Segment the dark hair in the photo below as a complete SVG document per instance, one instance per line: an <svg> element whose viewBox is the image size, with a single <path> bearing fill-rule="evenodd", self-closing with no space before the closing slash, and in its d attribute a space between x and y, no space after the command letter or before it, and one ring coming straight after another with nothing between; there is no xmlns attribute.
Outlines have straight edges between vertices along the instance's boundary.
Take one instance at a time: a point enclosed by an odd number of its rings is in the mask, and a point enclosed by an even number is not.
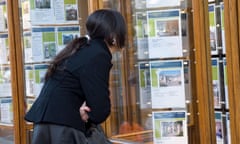
<svg viewBox="0 0 240 144"><path fill-rule="evenodd" d="M87 18L86 25L87 33L91 40L92 39L100 38L104 39L108 46L112 46L114 45L119 48L120 48L124 47L126 34L126 28L125 21L122 15L118 12L114 10L108 9L99 9L94 12ZM81 38L76 38L69 43L64 49L57 54L55 58L51 61L45 76L45 80L47 80L56 70L63 61L72 55L76 52L84 45L88 43L88 38L86 37L79 37Z"/></svg>
<svg viewBox="0 0 240 144"><path fill-rule="evenodd" d="M104 38L110 47L111 46L114 44L114 40L116 42L116 46L120 48L121 48L124 46L126 33L126 27L124 19L122 15L118 12L114 10L106 9L101 9L96 11L88 17L86 25L87 30L88 34L92 39L97 38Z"/></svg>

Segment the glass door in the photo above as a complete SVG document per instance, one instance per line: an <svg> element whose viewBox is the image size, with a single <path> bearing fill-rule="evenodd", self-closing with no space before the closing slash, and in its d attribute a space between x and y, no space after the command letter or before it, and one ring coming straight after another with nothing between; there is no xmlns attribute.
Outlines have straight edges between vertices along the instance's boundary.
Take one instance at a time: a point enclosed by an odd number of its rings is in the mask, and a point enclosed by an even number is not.
<svg viewBox="0 0 240 144"><path fill-rule="evenodd" d="M124 50L118 53L113 53L115 62L112 72L114 79L110 81L113 84L111 88L111 94L113 109L112 113L107 124L108 133L112 140L121 143L174 143L184 144L188 143L188 127L193 126L193 118L192 105L193 101L191 92L192 88L191 81L191 65L190 61L193 61L191 54L192 45L192 41L191 1L185 0L186 1L175 0L168 3L161 0L156 1L152 0L110 1L106 0L102 0L102 4L103 8L109 8L118 10L122 12L128 25L127 44Z"/></svg>
<svg viewBox="0 0 240 144"><path fill-rule="evenodd" d="M11 42L9 38L8 23L8 4L6 0L1 0L0 3L0 143L9 144L13 144L14 142L14 109L12 108L17 108L13 106L13 105L12 80L12 75L11 77L12 70L10 58L12 61L10 54L10 44L12 41Z"/></svg>
<svg viewBox="0 0 240 144"><path fill-rule="evenodd" d="M19 0L19 4L21 7L21 13L20 18L22 22L21 28L22 32L23 53L25 90L24 89L25 97L25 104L26 108L24 113L27 112L35 100L38 96L43 85L44 80L44 76L48 67L50 60L60 51L71 41L75 38L85 34L85 29L83 24L88 13L87 8L83 8L88 6L87 1L81 0L60 0L56 1L52 0ZM26 129L25 131L27 143L31 143L32 129L32 123L25 123Z"/></svg>
<svg viewBox="0 0 240 144"><path fill-rule="evenodd" d="M215 114L216 134L216 143L219 144L229 144L231 143L230 134L230 122L229 109L228 92L227 75L227 71L226 69L227 65L226 52L225 39L224 16L224 4L223 0L209 0L208 8L209 14L209 19L210 41L211 54L212 64L213 93L214 103Z"/></svg>
<svg viewBox="0 0 240 144"><path fill-rule="evenodd" d="M141 136L143 142L164 143L176 143L183 144L189 143L188 138L190 136L188 132L188 127L192 126L193 122L190 116L192 116L191 105L193 103L192 96L191 73L192 61L190 52L192 48L191 38L192 36L191 5L191 1L185 0L181 1L175 0L167 3L161 0L156 1L152 0L136 0L132 2L132 21L133 45L132 49L133 53L130 53L132 57L132 65L130 65L130 76L133 77L133 72L136 79L136 83L129 86L135 89L136 97L136 110L137 115L131 114L135 117L133 123L136 123L140 125L142 129L149 133L146 140L147 133ZM134 91L131 91L131 97Z"/></svg>

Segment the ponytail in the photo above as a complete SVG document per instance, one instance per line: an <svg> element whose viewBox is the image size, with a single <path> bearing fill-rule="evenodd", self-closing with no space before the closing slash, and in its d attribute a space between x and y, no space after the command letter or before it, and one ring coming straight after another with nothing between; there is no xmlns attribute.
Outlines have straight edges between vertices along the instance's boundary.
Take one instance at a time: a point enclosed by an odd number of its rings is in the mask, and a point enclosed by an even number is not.
<svg viewBox="0 0 240 144"><path fill-rule="evenodd" d="M63 61L67 59L67 58L71 56L79 50L83 45L87 44L88 40L88 38L84 37L79 37L81 38L76 38L69 43L64 49L60 51L50 63L50 64L47 71L45 75L45 80L47 80L57 69Z"/></svg>

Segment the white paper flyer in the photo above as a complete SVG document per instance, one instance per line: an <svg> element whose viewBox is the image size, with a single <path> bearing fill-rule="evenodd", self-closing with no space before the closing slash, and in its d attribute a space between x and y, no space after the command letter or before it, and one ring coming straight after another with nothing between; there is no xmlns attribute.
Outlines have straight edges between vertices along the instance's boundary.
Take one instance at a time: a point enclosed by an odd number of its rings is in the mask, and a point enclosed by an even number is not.
<svg viewBox="0 0 240 144"><path fill-rule="evenodd" d="M221 26L222 38L222 42L223 54L226 54L226 49L225 34L224 19L224 4L222 1L220 4L221 18Z"/></svg>
<svg viewBox="0 0 240 144"><path fill-rule="evenodd" d="M54 13L55 13L56 23L73 23L77 24L78 22L78 5L77 0L55 0L54 2L55 6Z"/></svg>
<svg viewBox="0 0 240 144"><path fill-rule="evenodd" d="M180 6L180 0L170 0L166 2L166 0L146 0L146 2L147 8L151 8L164 7L173 7Z"/></svg>
<svg viewBox="0 0 240 144"><path fill-rule="evenodd" d="M26 91L26 95L29 96L33 96L34 94L34 72L33 68L34 69L32 65L25 65L25 77Z"/></svg>
<svg viewBox="0 0 240 144"><path fill-rule="evenodd" d="M184 85L185 89L185 98L186 100L190 100L191 101L192 100L191 89L190 83L191 79L190 70L189 62L188 61L184 61L184 81L185 87Z"/></svg>
<svg viewBox="0 0 240 144"><path fill-rule="evenodd" d="M9 66L1 66L0 69L0 97L5 97L12 96L11 85L11 72Z"/></svg>
<svg viewBox="0 0 240 144"><path fill-rule="evenodd" d="M224 144L223 137L223 126L222 117L222 113L220 112L216 112L215 110L215 116L216 130L216 138L217 144Z"/></svg>
<svg viewBox="0 0 240 144"><path fill-rule="evenodd" d="M1 98L0 101L0 105L1 121L3 123L13 123L13 110L12 99L10 98Z"/></svg>
<svg viewBox="0 0 240 144"><path fill-rule="evenodd" d="M181 25L181 21L180 10L178 9L172 9L170 10L150 11L147 12L148 24L148 42L149 54L149 58L162 58L177 57L181 57L183 56L182 47L182 42Z"/></svg>
<svg viewBox="0 0 240 144"><path fill-rule="evenodd" d="M220 87L219 72L219 60L216 58L212 58L212 76L213 82L212 80L213 88L214 103L214 107L216 108L220 108L221 106L221 98Z"/></svg>
<svg viewBox="0 0 240 144"><path fill-rule="evenodd" d="M32 43L31 37L32 39L31 35L32 36L30 31L26 31L23 33L23 37L24 45L23 43L24 50L24 54L25 58L24 56L25 59L24 59L26 63L31 62L33 62L32 49L32 45L31 41Z"/></svg>
<svg viewBox="0 0 240 144"><path fill-rule="evenodd" d="M151 87L150 70L149 63L146 63L143 62L139 63L139 83L140 89L139 87L140 93L140 105L141 109L150 108L151 108Z"/></svg>
<svg viewBox="0 0 240 144"><path fill-rule="evenodd" d="M149 58L148 42L147 33L148 33L147 30L147 21L146 14L142 13L136 13L136 24L137 22L136 29L136 34L137 50L137 55L138 59L145 59Z"/></svg>
<svg viewBox="0 0 240 144"><path fill-rule="evenodd" d="M30 15L31 23L32 25L45 24L53 24L55 23L54 8L53 3L54 5L53 0L31 0L30 3Z"/></svg>
<svg viewBox="0 0 240 144"><path fill-rule="evenodd" d="M67 27L57 27L57 38L58 36L57 41L58 39L57 53L63 49L66 45L67 44L74 39L80 36L80 30L79 26L74 27L74 26L69 27L71 26Z"/></svg>
<svg viewBox="0 0 240 144"><path fill-rule="evenodd" d="M226 114L226 120L227 134L227 138L228 144L231 144L231 134L230 130L231 132L230 125L230 115L228 111Z"/></svg>
<svg viewBox="0 0 240 144"><path fill-rule="evenodd" d="M226 64L227 66L226 58L224 58L223 61L224 75L224 85L225 99L225 104L227 109L229 109L229 99L228 96L229 98L228 93L228 89L227 74L227 68Z"/></svg>
<svg viewBox="0 0 240 144"><path fill-rule="evenodd" d="M35 101L35 99L31 98L29 98L25 101L27 101L27 111L30 110L30 109Z"/></svg>
<svg viewBox="0 0 240 144"><path fill-rule="evenodd" d="M31 0L30 3L30 12L31 24L37 26L35 25L46 24L63 24L65 23L78 24L78 1L76 0Z"/></svg>
<svg viewBox="0 0 240 144"><path fill-rule="evenodd" d="M30 12L30 0L22 0L22 17L23 29L27 29L31 28Z"/></svg>
<svg viewBox="0 0 240 144"><path fill-rule="evenodd" d="M211 54L213 55L218 53L217 46L217 38L216 25L215 10L215 4L211 4L208 6L209 16L209 23L210 27L209 25L210 33L210 42Z"/></svg>
<svg viewBox="0 0 240 144"><path fill-rule="evenodd" d="M9 63L9 51L8 38L8 34L0 34L0 64L5 64Z"/></svg>
<svg viewBox="0 0 240 144"><path fill-rule="evenodd" d="M135 0L135 9L142 9L146 8L146 2L142 0Z"/></svg>
<svg viewBox="0 0 240 144"><path fill-rule="evenodd" d="M34 65L34 87L33 92L35 97L39 97L37 96L39 95L44 83L44 79L48 66L49 65L43 64L39 64L37 65L38 64Z"/></svg>
<svg viewBox="0 0 240 144"><path fill-rule="evenodd" d="M154 144L188 144L187 135L187 129L186 116L186 112L184 111L162 111L158 112L153 112L152 116L153 122L153 134Z"/></svg>
<svg viewBox="0 0 240 144"><path fill-rule="evenodd" d="M183 61L181 60L171 60L167 61L152 61L150 64L151 84L152 107L153 109L162 108L184 108L186 107L185 100L185 90L184 86L185 86L184 80Z"/></svg>
<svg viewBox="0 0 240 144"><path fill-rule="evenodd" d="M4 1L0 1L0 31L6 31L7 29L7 15L6 2Z"/></svg>
<svg viewBox="0 0 240 144"><path fill-rule="evenodd" d="M47 61L54 57L56 54L56 43L55 28L53 27L40 27L38 28L32 28L32 51L33 61L36 62Z"/></svg>

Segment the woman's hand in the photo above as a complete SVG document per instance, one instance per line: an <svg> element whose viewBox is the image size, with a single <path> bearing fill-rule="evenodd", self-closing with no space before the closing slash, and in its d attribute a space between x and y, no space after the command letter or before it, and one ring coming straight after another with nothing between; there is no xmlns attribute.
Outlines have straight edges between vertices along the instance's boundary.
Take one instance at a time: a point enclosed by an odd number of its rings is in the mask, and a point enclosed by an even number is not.
<svg viewBox="0 0 240 144"><path fill-rule="evenodd" d="M84 122L88 122L88 117L89 119L88 112L92 111L91 110L87 105L86 107L86 102L84 102L80 108L79 110L81 118Z"/></svg>

